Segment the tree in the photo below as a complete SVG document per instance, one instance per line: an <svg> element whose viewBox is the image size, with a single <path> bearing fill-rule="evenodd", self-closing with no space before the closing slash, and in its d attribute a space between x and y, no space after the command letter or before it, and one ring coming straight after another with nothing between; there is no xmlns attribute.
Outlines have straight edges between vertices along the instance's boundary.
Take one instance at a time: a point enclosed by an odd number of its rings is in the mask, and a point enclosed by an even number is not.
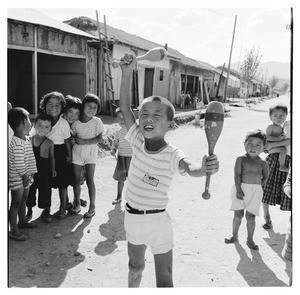
<svg viewBox="0 0 300 295"><path fill-rule="evenodd" d="M278 76L274 73L270 80L269 79L269 83L272 89L274 89L278 82Z"/></svg>
<svg viewBox="0 0 300 295"><path fill-rule="evenodd" d="M287 91L289 87L289 83L285 82L282 86L281 88L283 93L287 93L285 92Z"/></svg>
<svg viewBox="0 0 300 295"><path fill-rule="evenodd" d="M257 49L253 48L250 50L245 50L244 60L240 68L241 75L241 79L246 82L247 82L248 86L249 86L251 82L255 77L259 75L259 73L257 73L260 62L262 56L260 53L260 48L258 47ZM247 97L248 95L248 89L247 91Z"/></svg>

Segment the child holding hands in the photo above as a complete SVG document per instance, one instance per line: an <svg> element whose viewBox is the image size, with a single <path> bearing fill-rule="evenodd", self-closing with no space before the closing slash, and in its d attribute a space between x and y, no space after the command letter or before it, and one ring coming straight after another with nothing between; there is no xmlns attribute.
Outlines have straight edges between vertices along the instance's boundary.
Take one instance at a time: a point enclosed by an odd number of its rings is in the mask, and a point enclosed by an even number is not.
<svg viewBox="0 0 300 295"><path fill-rule="evenodd" d="M8 122L14 133L9 146L9 188L11 191L11 204L9 210L9 226L10 224L9 238L19 241L24 241L28 238L18 231L21 228L31 228L36 227L36 224L27 222L25 214L27 197L28 197L29 188L33 181L33 176L37 171L35 158L33 152L31 143L28 135L31 128L31 125L28 112L22 108L17 107L11 109L8 114ZM16 222L19 216L19 223Z"/></svg>
<svg viewBox="0 0 300 295"><path fill-rule="evenodd" d="M111 151L111 155L115 156L118 150L117 163L113 176L114 179L118 181L117 188L117 197L112 203L113 206L121 202L122 198L122 194L124 186L124 183L128 175L132 154L132 149L129 143L125 138L127 130L122 113L120 109L121 108L117 108L115 112L117 117L117 122L121 125L121 129L116 132L116 136L113 142Z"/></svg>
<svg viewBox="0 0 300 295"><path fill-rule="evenodd" d="M139 123L137 124L131 108L130 88L133 69L137 61L133 54L126 54L123 58L121 87L120 94L120 107L128 132L125 138L130 142L133 152L125 197L127 202L125 206L125 228L128 244L129 268L128 283L129 287L139 287L145 263L145 253L147 246L151 247L154 257L157 287L173 287L172 268L172 260L173 236L171 219L166 210L169 198L168 193L172 178L175 172L197 177L205 176L207 172L216 173L218 169L218 161L215 155L203 157L202 165L192 163L180 149L167 143L164 138L167 131L172 125L175 111L173 106L167 99L157 96L152 96L144 99L140 107L139 118Z"/></svg>
<svg viewBox="0 0 300 295"><path fill-rule="evenodd" d="M73 147L73 169L75 178L74 191L74 207L71 211L71 213L76 214L81 211L80 203L81 183L81 173L83 165L86 171L86 183L88 187L89 199L90 199L89 210L84 215L85 218L92 218L95 214L95 204L96 190L94 180L94 175L98 153L98 143L102 140L102 136L105 132L105 128L100 118L96 117L96 115L100 110L100 100L96 95L90 94L86 94L82 101L82 114L79 120L75 121L72 125L72 129L75 135L75 143Z"/></svg>
<svg viewBox="0 0 300 295"><path fill-rule="evenodd" d="M246 243L248 247L254 250L258 250L258 246L254 243L253 238L255 227L255 216L258 216L261 204L263 193L262 187L269 175L269 170L268 163L260 158L259 156L263 150L266 140L266 135L260 130L255 130L255 131L247 133L244 145L246 154L239 156L236 160L234 171L234 178L235 184L231 192L232 203L230 210L234 211L233 225L232 232L232 236L228 238L225 238L225 243L233 243L238 240L238 233L241 222L244 215L244 210L246 210L247 230L247 241Z"/></svg>

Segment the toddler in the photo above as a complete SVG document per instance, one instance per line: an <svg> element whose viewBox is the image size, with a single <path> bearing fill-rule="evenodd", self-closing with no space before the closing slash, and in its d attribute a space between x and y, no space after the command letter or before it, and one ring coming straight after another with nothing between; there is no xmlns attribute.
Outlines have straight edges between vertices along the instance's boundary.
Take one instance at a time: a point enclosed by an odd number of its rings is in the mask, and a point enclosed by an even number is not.
<svg viewBox="0 0 300 295"><path fill-rule="evenodd" d="M18 231L22 228L32 228L36 227L36 224L28 222L25 215L27 197L28 197L29 188L33 181L32 177L37 171L35 158L33 152L31 143L28 136L31 126L28 112L24 108L14 107L8 113L8 122L14 133L9 146L9 188L11 191L11 204L9 210L9 226L10 224L9 238L19 241L24 241L28 238ZM19 223L16 222L19 216Z"/></svg>
<svg viewBox="0 0 300 295"><path fill-rule="evenodd" d="M232 203L230 210L234 211L232 235L231 237L225 239L225 243L233 243L238 240L238 231L246 209L247 231L247 241L246 243L248 247L254 250L258 250L258 246L254 243L253 238L255 227L255 216L258 216L261 204L263 193L262 187L269 175L269 170L268 163L260 158L259 156L263 150L266 142L266 135L260 130L255 130L255 131L247 133L244 145L246 153L236 159L234 171L234 176L235 184L231 192Z"/></svg>
<svg viewBox="0 0 300 295"><path fill-rule="evenodd" d="M27 213L27 220L31 220L33 212L32 209L36 204L36 192L38 189L38 207L44 209L41 215L43 221L48 223L52 221L52 218L50 214L51 200L51 178L56 176L55 166L54 149L54 142L47 138L47 136L50 132L52 128L53 123L53 119L51 116L44 113L39 113L36 117L34 121L35 135L31 139L32 144L37 166L37 172L34 176L34 182L30 188L28 198L26 204L28 208Z"/></svg>

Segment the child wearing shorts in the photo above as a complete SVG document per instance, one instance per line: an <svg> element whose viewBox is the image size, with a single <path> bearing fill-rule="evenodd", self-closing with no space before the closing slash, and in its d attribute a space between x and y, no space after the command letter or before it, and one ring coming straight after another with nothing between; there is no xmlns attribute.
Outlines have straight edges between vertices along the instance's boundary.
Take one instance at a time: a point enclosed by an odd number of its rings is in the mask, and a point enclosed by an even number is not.
<svg viewBox="0 0 300 295"><path fill-rule="evenodd" d="M173 253L173 234L171 218L166 209L169 199L168 192L174 173L187 174L196 177L206 176L206 172L213 173L218 172L218 161L216 155L204 156L202 160L202 165L191 162L180 149L166 142L165 135L169 128L173 127L175 110L173 105L165 98L158 96L151 96L144 99L140 107L138 124L131 109L131 95L130 88L132 84L132 72L136 63L136 57L129 53L121 59L122 76L120 94L120 107L128 132L125 138L129 141L133 151L125 194L126 203L125 208L125 218L124 222L128 249L129 262L128 287L136 287L140 285L143 270L145 266L145 253L147 246L151 247L154 258L157 287L173 287L172 267Z"/></svg>
<svg viewBox="0 0 300 295"><path fill-rule="evenodd" d="M244 210L246 210L247 230L247 241L246 243L248 247L254 250L258 250L258 246L254 243L253 238L255 227L255 216L258 216L261 204L263 193L262 186L268 178L269 172L268 163L259 157L264 148L266 141L266 136L264 132L258 129L252 132L247 133L244 144L246 154L238 157L235 162L234 175L235 184L232 189L231 196L232 201L230 210L234 211L234 216L232 226L232 236L228 238L225 238L225 243L233 243L238 240L238 233L241 222L244 215Z"/></svg>
<svg viewBox="0 0 300 295"><path fill-rule="evenodd" d="M117 197L112 203L113 206L121 202L122 198L122 194L124 186L125 181L128 176L128 173L132 156L132 149L129 143L125 138L126 132L127 134L127 129L120 108L117 108L115 112L117 117L117 121L122 128L116 132L116 136L113 142L111 151L111 155L115 156L117 151L118 154L117 159L117 164L114 172L113 177L117 182Z"/></svg>
<svg viewBox="0 0 300 295"><path fill-rule="evenodd" d="M81 211L80 203L81 183L81 176L82 168L85 167L86 175L86 182L88 189L90 202L88 211L84 214L84 218L92 218L95 214L95 205L96 189L94 181L94 174L97 161L98 151L98 143L102 140L102 136L105 132L105 128L102 120L95 115L100 111L100 100L95 94L86 94L82 101L82 113L79 119L72 124L72 129L75 135L74 139L75 143L72 150L73 160L73 170L75 178L74 191L74 207L71 211L71 213L76 214Z"/></svg>
<svg viewBox="0 0 300 295"><path fill-rule="evenodd" d="M16 107L11 109L8 113L8 122L14 133L9 146L9 159L8 163L9 173L9 188L11 192L11 202L9 210L9 226L10 224L9 238L19 241L24 241L28 238L20 232L19 229L24 228L35 228L37 224L28 222L25 215L27 198L28 196L29 188L33 181L33 176L37 171L36 163L30 140L28 136L31 127L31 123L29 117L29 113L23 108ZM17 223L18 218L19 218L19 222Z"/></svg>

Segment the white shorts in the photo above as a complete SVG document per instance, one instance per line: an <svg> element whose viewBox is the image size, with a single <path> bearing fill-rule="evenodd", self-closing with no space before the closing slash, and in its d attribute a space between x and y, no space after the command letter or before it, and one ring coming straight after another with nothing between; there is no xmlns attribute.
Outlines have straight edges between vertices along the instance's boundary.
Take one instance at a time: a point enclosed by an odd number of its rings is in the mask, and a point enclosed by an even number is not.
<svg viewBox="0 0 300 295"><path fill-rule="evenodd" d="M97 162L98 150L98 146L96 145L75 145L73 146L72 155L72 163L78 165L83 166L86 164L96 164Z"/></svg>
<svg viewBox="0 0 300 295"><path fill-rule="evenodd" d="M126 234L127 241L134 245L143 245L150 246L152 254L161 254L169 252L174 246L173 241L173 234L172 221L169 213L166 211L160 213L148 214L131 214L125 210L125 218L124 222Z"/></svg>
<svg viewBox="0 0 300 295"><path fill-rule="evenodd" d="M242 182L241 187L244 193L244 198L243 200L237 199L236 194L236 187L234 184L231 191L231 197L232 201L230 211L242 210L246 209L245 210L254 215L259 216L259 212L261 205L263 194L262 186L258 184L247 184L243 183Z"/></svg>

